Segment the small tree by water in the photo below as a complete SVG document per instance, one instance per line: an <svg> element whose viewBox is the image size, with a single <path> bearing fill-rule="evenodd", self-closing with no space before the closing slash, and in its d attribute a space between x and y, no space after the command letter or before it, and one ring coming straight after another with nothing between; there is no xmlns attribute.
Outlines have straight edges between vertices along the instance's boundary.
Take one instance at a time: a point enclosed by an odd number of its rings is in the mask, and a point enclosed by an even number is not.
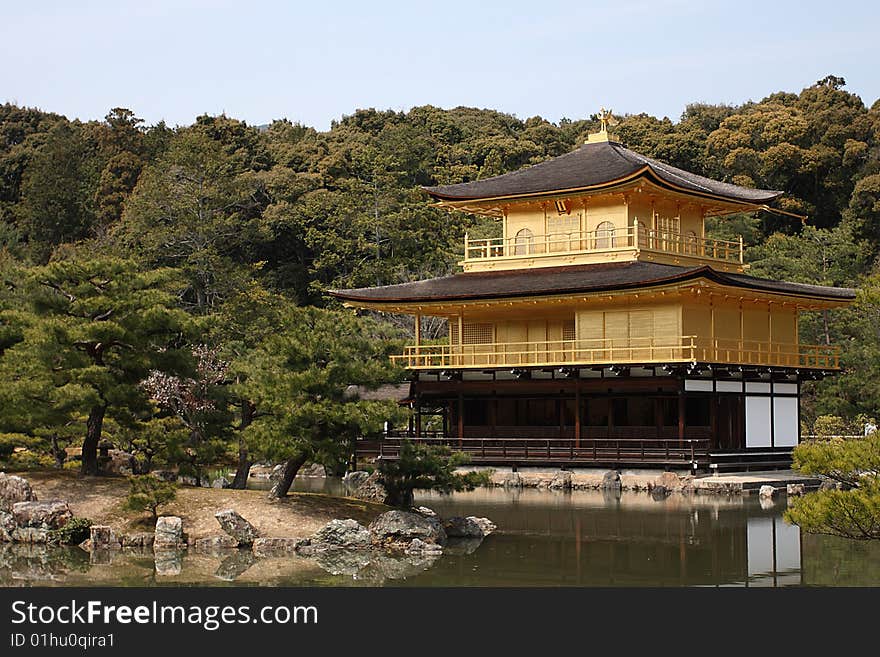
<svg viewBox="0 0 880 657"><path fill-rule="evenodd" d="M456 491L472 490L478 486L488 483L488 473L484 472L457 473L455 468L467 464L469 460L465 454L456 452L447 447L407 441L402 441L397 461L381 460L378 466L379 480L389 494L385 502L390 505L405 508L412 506L414 489L437 491L446 494Z"/></svg>
<svg viewBox="0 0 880 657"><path fill-rule="evenodd" d="M124 506L130 511L150 511L154 522L158 517L158 509L176 498L176 483L163 481L152 475L143 475L129 477L130 490Z"/></svg>

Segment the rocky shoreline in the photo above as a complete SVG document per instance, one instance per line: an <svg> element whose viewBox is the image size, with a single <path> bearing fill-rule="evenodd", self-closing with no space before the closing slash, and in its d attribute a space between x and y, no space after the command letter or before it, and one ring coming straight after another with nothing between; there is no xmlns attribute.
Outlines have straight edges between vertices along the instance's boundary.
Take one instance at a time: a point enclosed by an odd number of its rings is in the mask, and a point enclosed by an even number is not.
<svg viewBox="0 0 880 657"><path fill-rule="evenodd" d="M214 514L222 534L191 539L187 534L181 516L159 516L153 532L118 533L109 525L93 524L88 528L88 537L77 546L88 553L90 563L110 562L114 553L153 555L157 576L177 575L181 572L183 555L189 552L225 557L217 576L223 579L235 579L258 559L295 556L312 560L328 573L355 576L366 571L405 576L428 568L447 551L460 554L473 552L496 527L489 519L474 517L455 517L443 519L425 506L406 511L396 509L383 512L366 527L353 519L333 519L308 538L263 536L257 528L233 509L224 509ZM27 479L0 473L0 542L33 545L51 545L58 542L52 538L75 520L68 503L62 500L38 501Z"/></svg>

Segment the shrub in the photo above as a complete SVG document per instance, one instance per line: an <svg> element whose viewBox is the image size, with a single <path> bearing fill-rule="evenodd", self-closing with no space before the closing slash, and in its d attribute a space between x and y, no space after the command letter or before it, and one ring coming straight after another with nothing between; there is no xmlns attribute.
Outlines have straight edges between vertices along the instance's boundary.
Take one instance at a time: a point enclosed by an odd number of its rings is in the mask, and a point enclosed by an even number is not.
<svg viewBox="0 0 880 657"><path fill-rule="evenodd" d="M154 520L158 518L158 509L176 498L176 483L163 481L152 475L129 476L130 490L124 506L127 510L138 511L150 511Z"/></svg>
<svg viewBox="0 0 880 657"><path fill-rule="evenodd" d="M93 523L90 519L74 517L69 520L63 527L49 531L49 542L53 544L74 545L78 545L88 538L90 534L90 528Z"/></svg>
<svg viewBox="0 0 880 657"><path fill-rule="evenodd" d="M467 456L461 453L455 453L447 447L430 445L403 441L400 448L399 458L395 461L380 461L377 467L380 482L386 490L388 495L386 502L392 506L405 507L412 506L414 489L434 490L447 495L454 491L471 490L480 485L485 485L489 479L488 473L482 472L455 473L456 467L466 464L468 460Z"/></svg>

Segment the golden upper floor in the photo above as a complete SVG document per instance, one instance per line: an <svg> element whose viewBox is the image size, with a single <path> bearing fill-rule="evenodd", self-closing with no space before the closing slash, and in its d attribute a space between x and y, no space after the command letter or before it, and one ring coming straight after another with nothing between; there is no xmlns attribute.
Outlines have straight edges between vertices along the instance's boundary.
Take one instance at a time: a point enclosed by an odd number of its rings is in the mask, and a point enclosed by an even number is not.
<svg viewBox="0 0 880 657"><path fill-rule="evenodd" d="M635 153L610 139L605 132L592 135L590 141L575 151L522 170L479 181L425 188L440 207L493 217L501 221L500 236L466 240L461 265L466 272L642 260L684 266L707 264L724 271L744 272L742 241L713 240L705 235L705 218L737 212L768 208L767 203L779 196L781 192L745 188L696 175Z"/></svg>

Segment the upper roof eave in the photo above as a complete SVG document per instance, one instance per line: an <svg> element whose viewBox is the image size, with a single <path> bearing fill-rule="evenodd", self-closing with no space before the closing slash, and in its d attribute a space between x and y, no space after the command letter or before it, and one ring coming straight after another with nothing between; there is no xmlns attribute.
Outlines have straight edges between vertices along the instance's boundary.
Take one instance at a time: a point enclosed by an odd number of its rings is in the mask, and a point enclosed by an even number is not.
<svg viewBox="0 0 880 657"><path fill-rule="evenodd" d="M579 192L595 191L617 186L644 176L663 186L688 195L741 205L758 206L768 203L782 195L782 191L747 188L707 178L652 159L629 150L614 141L583 145L574 151L526 168L482 180L443 186L427 186L422 189L435 199L447 202L488 202L542 197Z"/></svg>

